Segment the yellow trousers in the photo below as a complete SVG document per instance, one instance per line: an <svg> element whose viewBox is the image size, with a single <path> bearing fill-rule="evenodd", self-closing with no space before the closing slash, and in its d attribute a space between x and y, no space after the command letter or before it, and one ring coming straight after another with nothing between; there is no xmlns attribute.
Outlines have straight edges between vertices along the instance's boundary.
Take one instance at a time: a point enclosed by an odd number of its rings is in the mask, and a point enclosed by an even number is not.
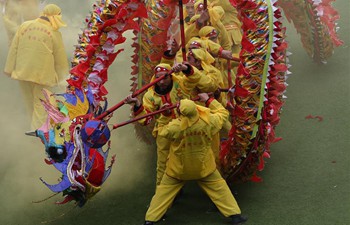
<svg viewBox="0 0 350 225"><path fill-rule="evenodd" d="M42 92L42 88L49 89L49 87L41 85L31 82L23 81L19 81L20 86L29 115L31 122L30 128L31 130L35 130L39 128L45 123L47 118L47 114L43 106L40 101L40 99L44 99L44 97Z"/></svg>
<svg viewBox="0 0 350 225"><path fill-rule="evenodd" d="M213 173L208 176L197 181L199 185L206 193L224 216L227 217L241 213L240 209L226 182L216 169ZM152 199L144 220L154 222L159 221L173 202L175 197L180 190L184 185L186 181L175 179L171 177L166 174L164 174L163 178L160 184L156 188L156 192Z"/></svg>
<svg viewBox="0 0 350 225"><path fill-rule="evenodd" d="M156 185L158 185L160 184L162 179L165 172L166 164L169 153L170 145L171 141L167 139L158 135L157 135L156 139L157 151L157 159L156 178Z"/></svg>

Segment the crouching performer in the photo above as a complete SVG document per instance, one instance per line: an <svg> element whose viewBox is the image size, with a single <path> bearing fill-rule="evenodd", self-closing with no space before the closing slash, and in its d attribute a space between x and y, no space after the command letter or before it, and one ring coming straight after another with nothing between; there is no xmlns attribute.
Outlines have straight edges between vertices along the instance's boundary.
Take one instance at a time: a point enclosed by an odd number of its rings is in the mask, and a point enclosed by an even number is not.
<svg viewBox="0 0 350 225"><path fill-rule="evenodd" d="M240 209L226 182L222 177L216 167L214 154L211 148L212 137L221 130L223 123L228 119L228 112L218 101L213 98L209 98L207 93L199 94L200 101L205 103L208 108L202 106L196 105L193 101L186 99L181 100L177 108L179 114L178 118L172 120L169 124L165 125L158 135L165 137L171 141L170 150L165 172L160 184L156 187L156 191L151 201L150 206L146 214L144 225L151 225L160 220L170 206L173 202L176 195L188 180L197 180L199 185L206 193L225 217L231 217L231 224L240 224L248 220L241 215Z"/></svg>

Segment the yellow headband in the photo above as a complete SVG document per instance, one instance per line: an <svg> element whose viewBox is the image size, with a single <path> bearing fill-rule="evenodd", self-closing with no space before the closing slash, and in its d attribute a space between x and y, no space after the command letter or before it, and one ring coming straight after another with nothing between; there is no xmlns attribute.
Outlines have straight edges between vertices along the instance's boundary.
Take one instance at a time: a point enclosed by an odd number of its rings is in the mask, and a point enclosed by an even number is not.
<svg viewBox="0 0 350 225"><path fill-rule="evenodd" d="M203 49L193 49L191 50L195 58L201 60L201 64L203 68L203 70L209 72L210 70L211 64L215 62L215 59L213 57L207 50Z"/></svg>
<svg viewBox="0 0 350 225"><path fill-rule="evenodd" d="M45 6L42 12L42 16L44 16L48 18L52 27L54 30L58 30L61 26L62 27L68 26L62 21L61 8L54 4L49 4Z"/></svg>
<svg viewBox="0 0 350 225"><path fill-rule="evenodd" d="M156 73L161 72L165 72L163 71L169 72L171 70L171 66L169 64L163 63L158 64L154 69L155 74Z"/></svg>
<svg viewBox="0 0 350 225"><path fill-rule="evenodd" d="M209 34L212 32L214 31L212 30L217 30L213 27L211 26L205 26L203 27L199 30L198 35L202 38L206 38L208 35Z"/></svg>

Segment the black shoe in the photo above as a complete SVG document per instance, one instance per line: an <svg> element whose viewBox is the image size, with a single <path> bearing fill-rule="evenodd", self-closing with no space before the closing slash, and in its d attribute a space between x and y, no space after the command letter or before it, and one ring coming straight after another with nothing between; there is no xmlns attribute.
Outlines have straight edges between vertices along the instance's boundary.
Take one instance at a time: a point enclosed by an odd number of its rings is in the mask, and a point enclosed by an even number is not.
<svg viewBox="0 0 350 225"><path fill-rule="evenodd" d="M154 222L149 221L145 221L143 225L154 225Z"/></svg>
<svg viewBox="0 0 350 225"><path fill-rule="evenodd" d="M231 222L232 225L238 225L242 224L248 220L248 218L241 215L242 214L237 214L232 216L231 217L232 221Z"/></svg>

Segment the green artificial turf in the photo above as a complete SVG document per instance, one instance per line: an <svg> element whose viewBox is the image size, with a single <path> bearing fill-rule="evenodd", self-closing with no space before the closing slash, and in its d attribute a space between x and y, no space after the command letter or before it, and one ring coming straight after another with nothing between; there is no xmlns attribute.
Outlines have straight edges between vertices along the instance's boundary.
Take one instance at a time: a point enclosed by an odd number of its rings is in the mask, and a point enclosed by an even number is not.
<svg viewBox="0 0 350 225"><path fill-rule="evenodd" d="M288 80L287 99L281 117L281 121L276 130L277 136L283 137L282 141L271 146L271 158L266 160L265 169L258 174L263 178L263 183L246 183L232 187L243 214L248 216L249 220L246 224L253 225L350 225L350 219L350 59L350 23L350 4L348 0L338 0L335 5L341 16L339 23L340 28L339 35L345 41L344 45L336 49L326 65L317 65L308 57L292 24L286 24L289 45L291 70L292 74ZM57 182L54 177L58 177L53 168L44 164L43 160L45 156L41 144L36 140L22 136L26 130L23 104L16 82L2 76L0 84L0 98L2 115L1 122L1 136L0 183L1 196L0 211L0 225L37 225L41 224L60 225L141 225L149 203L154 191L155 172L155 152L153 147L135 141L134 133L131 126L121 128L113 133L111 154L118 154L111 176L98 194L82 208L75 208L73 203L61 206L57 206L52 203L63 198L56 196L44 202L35 204L30 201L43 199L52 193L38 180L41 175L51 183ZM211 225L228 224L228 220L216 212L206 212L212 208L212 203L193 181L184 188L184 194L167 213L165 220L158 225ZM110 81L109 85L111 104L120 100L128 94L130 59L126 57L113 65L110 71ZM1 67L3 67L6 54L6 36L1 28ZM127 119L129 111L127 107L115 116L114 122ZM71 35L75 38L66 45L70 55L77 36ZM323 122L316 119L305 119L307 115L322 116ZM121 67L129 67L120 72Z"/></svg>

